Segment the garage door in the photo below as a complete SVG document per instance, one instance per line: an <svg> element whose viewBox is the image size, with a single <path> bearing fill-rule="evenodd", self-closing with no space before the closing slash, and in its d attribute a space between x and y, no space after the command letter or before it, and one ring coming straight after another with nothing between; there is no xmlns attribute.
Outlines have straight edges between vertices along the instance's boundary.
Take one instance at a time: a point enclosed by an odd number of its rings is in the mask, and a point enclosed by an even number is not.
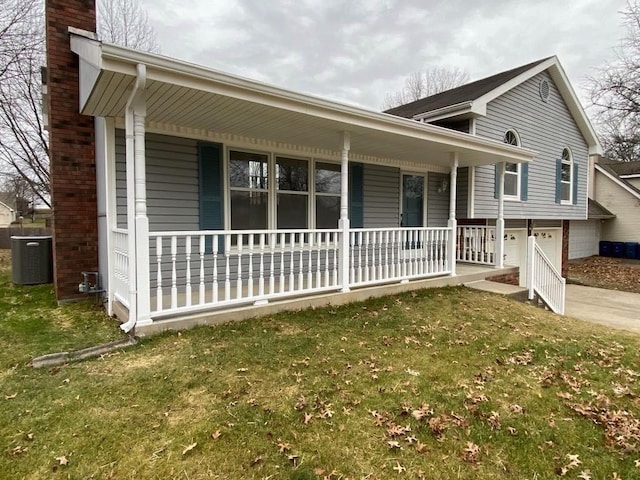
<svg viewBox="0 0 640 480"><path fill-rule="evenodd" d="M505 229L505 265L514 265L520 267L520 286L526 286L527 263L527 233L526 229ZM562 228L539 228L532 231L536 238L536 242L558 271L560 271L562 259Z"/></svg>

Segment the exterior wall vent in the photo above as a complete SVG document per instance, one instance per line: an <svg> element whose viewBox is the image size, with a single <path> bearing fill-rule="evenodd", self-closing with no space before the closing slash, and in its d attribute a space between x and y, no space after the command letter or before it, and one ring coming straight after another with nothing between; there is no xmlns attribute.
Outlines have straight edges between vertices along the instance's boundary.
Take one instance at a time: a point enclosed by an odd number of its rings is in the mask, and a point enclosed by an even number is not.
<svg viewBox="0 0 640 480"><path fill-rule="evenodd" d="M543 102L547 103L549 99L550 95L550 87L549 82L545 79L540 80L539 89L540 96Z"/></svg>

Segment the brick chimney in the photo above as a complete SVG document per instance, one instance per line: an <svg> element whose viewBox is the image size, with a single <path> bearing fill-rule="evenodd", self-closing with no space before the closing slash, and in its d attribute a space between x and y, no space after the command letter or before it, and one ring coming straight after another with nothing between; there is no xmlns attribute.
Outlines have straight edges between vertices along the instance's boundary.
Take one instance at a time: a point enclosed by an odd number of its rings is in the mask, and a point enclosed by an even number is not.
<svg viewBox="0 0 640 480"><path fill-rule="evenodd" d="M49 148L51 188L53 214L54 264L54 280L57 299L61 301L80 297L77 286L81 280L81 271L98 271L98 241L96 175L94 140L94 121L92 117L79 114L79 81L78 58L70 49L69 26L92 32L96 32L96 15L95 0L45 0L46 32Z"/></svg>

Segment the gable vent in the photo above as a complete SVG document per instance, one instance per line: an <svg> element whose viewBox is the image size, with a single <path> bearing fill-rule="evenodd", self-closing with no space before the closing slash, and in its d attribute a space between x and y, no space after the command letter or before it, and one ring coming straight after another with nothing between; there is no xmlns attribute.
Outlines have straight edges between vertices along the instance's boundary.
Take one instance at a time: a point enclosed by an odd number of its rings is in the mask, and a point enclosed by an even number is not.
<svg viewBox="0 0 640 480"><path fill-rule="evenodd" d="M539 89L540 96L543 102L548 102L550 95L550 87L549 82L545 79L540 80Z"/></svg>

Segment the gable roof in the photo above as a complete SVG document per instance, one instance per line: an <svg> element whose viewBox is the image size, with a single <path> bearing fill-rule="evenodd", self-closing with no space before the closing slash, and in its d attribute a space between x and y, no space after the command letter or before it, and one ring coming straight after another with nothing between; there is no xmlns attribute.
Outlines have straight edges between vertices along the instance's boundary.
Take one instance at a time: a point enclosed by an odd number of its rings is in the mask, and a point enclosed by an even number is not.
<svg viewBox="0 0 640 480"><path fill-rule="evenodd" d="M588 201L588 219L609 219L614 218L617 216L611 212L603 206L594 200L589 198Z"/></svg>
<svg viewBox="0 0 640 480"><path fill-rule="evenodd" d="M386 110L385 113L410 118L445 107L457 105L475 100L497 88L533 67L549 59L547 58L503 72L433 95L396 107Z"/></svg>
<svg viewBox="0 0 640 480"><path fill-rule="evenodd" d="M599 164L607 166L619 176L622 178L625 178L625 176L633 176L640 175L640 161L620 162L621 161L610 160L601 160Z"/></svg>
<svg viewBox="0 0 640 480"><path fill-rule="evenodd" d="M605 163L597 163L595 166L595 171L602 173L625 190L640 200L640 190L630 183L624 179L619 176L613 168L609 165Z"/></svg>
<svg viewBox="0 0 640 480"><path fill-rule="evenodd" d="M557 57L552 56L443 92L403 105L384 111L389 114L430 122L464 115L468 117L486 116L488 103L543 71L547 71L558 89L567 107L589 147L589 154L602 154L602 149L594 129L571 85Z"/></svg>

